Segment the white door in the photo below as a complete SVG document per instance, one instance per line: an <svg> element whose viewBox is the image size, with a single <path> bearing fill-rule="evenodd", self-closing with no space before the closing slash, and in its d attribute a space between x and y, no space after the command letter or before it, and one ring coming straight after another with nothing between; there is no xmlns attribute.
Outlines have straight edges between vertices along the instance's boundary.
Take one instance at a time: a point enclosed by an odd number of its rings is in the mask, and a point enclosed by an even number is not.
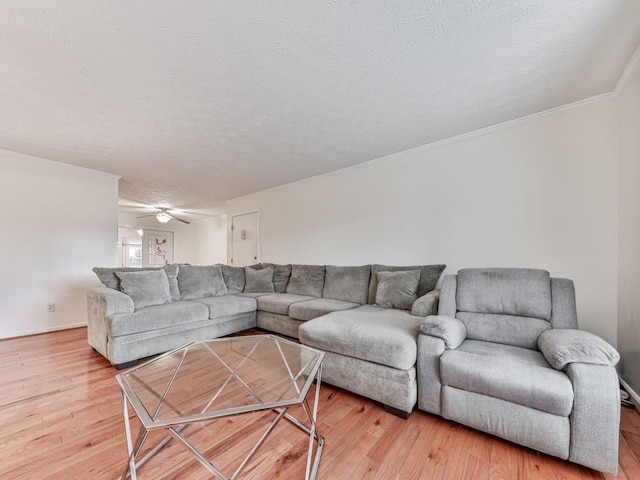
<svg viewBox="0 0 640 480"><path fill-rule="evenodd" d="M231 257L231 264L234 266L247 266L257 263L258 259L258 213L256 212L241 215L233 216L231 224L232 234Z"/></svg>

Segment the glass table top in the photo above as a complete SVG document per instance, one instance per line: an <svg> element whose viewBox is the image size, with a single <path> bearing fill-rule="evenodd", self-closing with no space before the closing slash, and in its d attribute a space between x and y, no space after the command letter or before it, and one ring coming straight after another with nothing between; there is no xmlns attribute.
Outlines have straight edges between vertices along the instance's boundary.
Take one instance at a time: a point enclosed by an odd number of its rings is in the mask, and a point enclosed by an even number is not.
<svg viewBox="0 0 640 480"><path fill-rule="evenodd" d="M162 355L116 376L118 382L142 423L148 428L187 423L234 414L303 403L324 356L323 352L271 335L256 335L217 339L195 342Z"/></svg>

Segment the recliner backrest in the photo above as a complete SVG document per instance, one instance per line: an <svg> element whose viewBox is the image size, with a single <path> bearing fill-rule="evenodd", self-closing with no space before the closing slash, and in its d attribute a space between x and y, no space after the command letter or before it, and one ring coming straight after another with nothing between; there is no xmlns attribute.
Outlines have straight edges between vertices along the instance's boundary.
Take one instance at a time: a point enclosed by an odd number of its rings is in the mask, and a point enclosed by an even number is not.
<svg viewBox="0 0 640 480"><path fill-rule="evenodd" d="M576 328L575 299L572 281L563 279L551 279L549 272L544 270L517 268L484 268L480 269L461 269L456 276L447 276L443 283L438 314L454 316L463 322L467 329L467 338L517 346L537 350L537 339L542 332L551 328Z"/></svg>

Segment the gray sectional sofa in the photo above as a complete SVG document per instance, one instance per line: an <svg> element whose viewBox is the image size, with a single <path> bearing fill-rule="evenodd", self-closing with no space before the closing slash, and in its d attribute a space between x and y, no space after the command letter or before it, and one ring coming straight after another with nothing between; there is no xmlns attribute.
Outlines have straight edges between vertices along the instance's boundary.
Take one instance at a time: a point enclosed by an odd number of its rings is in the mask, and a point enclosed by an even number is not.
<svg viewBox="0 0 640 480"><path fill-rule="evenodd" d="M169 350L198 339L218 337L257 327L298 339L307 344L327 351L329 356L323 367L323 380L381 402L394 413L407 417L417 402L416 366L419 323L427 316L436 313L438 294L435 288L445 265L402 267L380 265L344 266L258 264L250 267L170 265L162 269L93 268L104 286L88 291L88 340L90 345L118 368L130 367L139 359ZM378 337L378 354L367 348ZM337 325L323 334L324 326Z"/></svg>
<svg viewBox="0 0 640 480"><path fill-rule="evenodd" d="M259 264L250 267L170 265L160 270L93 269L106 286L88 291L88 336L90 345L118 367L128 366L137 360L201 338L213 338L256 327L299 339L301 343L326 351L323 367L323 381L379 401L394 414L407 417L417 403L419 408L534 449L602 471L616 472L618 455L619 391L614 367L620 356L602 339L577 329L574 286L570 280L551 278L547 271L527 269L466 269L444 278L441 291L434 290L445 265L402 267L371 265L349 267Z"/></svg>

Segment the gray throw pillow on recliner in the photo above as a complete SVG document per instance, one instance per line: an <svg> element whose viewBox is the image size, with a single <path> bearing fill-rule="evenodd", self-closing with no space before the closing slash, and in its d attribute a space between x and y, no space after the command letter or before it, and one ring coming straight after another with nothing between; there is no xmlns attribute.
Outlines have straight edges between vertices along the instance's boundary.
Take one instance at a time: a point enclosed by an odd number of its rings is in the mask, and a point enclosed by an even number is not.
<svg viewBox="0 0 640 480"><path fill-rule="evenodd" d="M181 300L187 300L208 297L225 295L228 293L222 273L221 264L206 266L180 265L178 272L178 284Z"/></svg>
<svg viewBox="0 0 640 480"><path fill-rule="evenodd" d="M417 298L417 291L420 278L420 270L408 270L410 271L380 272L377 273L377 285L375 305L386 308L393 308L407 310L411 310L412 304Z"/></svg>
<svg viewBox="0 0 640 480"><path fill-rule="evenodd" d="M270 267L263 268L259 270L249 267L245 267L245 284L244 293L274 293L273 274L273 267L269 266Z"/></svg>
<svg viewBox="0 0 640 480"><path fill-rule="evenodd" d="M171 297L168 278L166 272L160 268L156 270L127 272L115 272L120 280L121 290L130 297L133 301L135 309L137 309L149 306L159 305L171 302Z"/></svg>
<svg viewBox="0 0 640 480"><path fill-rule="evenodd" d="M292 265L291 276L286 288L286 293L318 297L322 296L325 274L325 267L322 265Z"/></svg>

